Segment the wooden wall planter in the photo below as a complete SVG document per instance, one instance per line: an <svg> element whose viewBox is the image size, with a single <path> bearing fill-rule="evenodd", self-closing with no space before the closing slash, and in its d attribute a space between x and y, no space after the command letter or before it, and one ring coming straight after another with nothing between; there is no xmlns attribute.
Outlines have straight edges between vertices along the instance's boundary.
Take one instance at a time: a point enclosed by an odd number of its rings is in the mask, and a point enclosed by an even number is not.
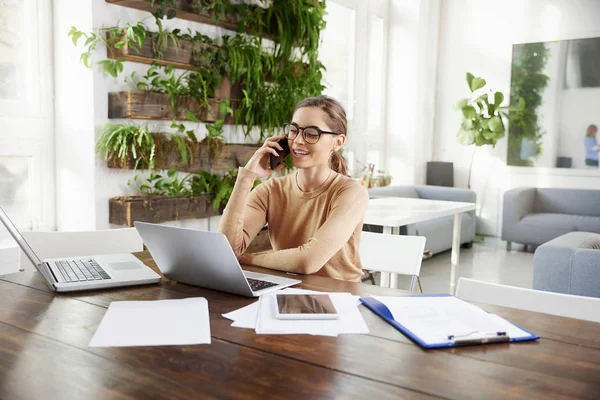
<svg viewBox="0 0 600 400"><path fill-rule="evenodd" d="M108 118L117 118L145 119L156 120L172 120L173 118L184 121L189 119L187 115L188 110L193 112L202 122L213 122L219 117L218 110L218 104L221 99L210 99L210 105L207 107L198 103L196 100L188 96L178 96L177 100L176 113L173 112L169 96L164 93L160 93L144 91L123 91L109 93L108 104Z"/></svg>
<svg viewBox="0 0 600 400"><path fill-rule="evenodd" d="M239 32L238 23L238 19L236 15L226 15L218 20L214 20L209 14L199 14L194 11L192 7L192 0L176 0L176 18L212 25L223 27L223 28ZM106 0L107 3L119 5L144 11L153 12L158 6L151 7L151 0ZM263 37L272 39L274 36L264 34Z"/></svg>
<svg viewBox="0 0 600 400"><path fill-rule="evenodd" d="M181 69L194 70L199 68L210 69L210 60L197 55L204 50L219 47L211 44L200 43L182 39L178 41L178 48L169 47L163 51L162 58L157 58L152 48L152 33L148 32L142 48L138 49L129 48L126 38L127 28L124 28L124 38L125 44L122 48L107 47L107 57L114 59L123 59L129 61L147 64L157 63L164 66L168 65L172 65L176 68ZM194 50L196 50L196 56L194 56Z"/></svg>
<svg viewBox="0 0 600 400"><path fill-rule="evenodd" d="M153 196L140 195L132 196L116 197L109 199L109 221L111 224L133 226L134 221L157 223L169 221L200 218L204 218L220 214L212 209L212 200L207 196L183 197L159 196Z"/></svg>
<svg viewBox="0 0 600 400"><path fill-rule="evenodd" d="M191 161L186 164L183 163L175 145L170 146L164 154L162 148L157 148L155 159L155 170L176 168L181 171L186 172L193 172L208 171L214 173L224 173L243 165L249 160L254 153L260 146L258 145L234 144L225 144L217 155L210 151L205 143L200 142L194 144ZM109 159L108 164L108 168L127 169L132 169L135 165L135 160L130 154L127 160L124 164L113 159ZM137 169L146 169L147 165L140 164Z"/></svg>

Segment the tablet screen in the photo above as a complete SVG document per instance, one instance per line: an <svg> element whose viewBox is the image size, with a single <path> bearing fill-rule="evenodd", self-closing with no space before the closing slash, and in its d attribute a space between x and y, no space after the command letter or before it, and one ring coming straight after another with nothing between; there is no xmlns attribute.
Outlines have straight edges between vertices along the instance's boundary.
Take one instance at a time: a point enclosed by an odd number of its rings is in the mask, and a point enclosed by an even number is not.
<svg viewBox="0 0 600 400"><path fill-rule="evenodd" d="M336 310L328 294L310 294L294 295L276 294L278 312L283 315L288 314L337 314Z"/></svg>

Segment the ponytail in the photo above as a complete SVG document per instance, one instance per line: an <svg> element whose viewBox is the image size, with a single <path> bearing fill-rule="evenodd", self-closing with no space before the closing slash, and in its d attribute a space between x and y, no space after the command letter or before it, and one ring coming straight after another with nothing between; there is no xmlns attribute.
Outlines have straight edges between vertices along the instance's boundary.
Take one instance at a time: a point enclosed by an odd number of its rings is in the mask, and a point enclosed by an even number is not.
<svg viewBox="0 0 600 400"><path fill-rule="evenodd" d="M329 161L329 167L334 171L342 175L346 176L350 176L348 170L347 161L342 155L339 151L333 151L331 155Z"/></svg>

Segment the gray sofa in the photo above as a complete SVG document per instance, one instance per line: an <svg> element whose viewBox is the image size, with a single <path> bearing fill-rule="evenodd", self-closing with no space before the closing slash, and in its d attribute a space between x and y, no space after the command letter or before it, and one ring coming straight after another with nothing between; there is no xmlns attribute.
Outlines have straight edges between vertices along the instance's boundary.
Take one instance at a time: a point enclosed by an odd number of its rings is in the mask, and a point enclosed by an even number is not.
<svg viewBox="0 0 600 400"><path fill-rule="evenodd" d="M426 199L452 201L476 203L476 192L467 189L448 187L436 186L414 185L416 186L389 186L369 189L370 198L389 197L421 198ZM426 236L426 249L435 254L452 248L453 223L453 216L447 216L419 223L408 225L403 233L410 235ZM471 244L475 236L476 219L474 211L462 213L461 218L461 244ZM380 227L376 227L365 225L364 230L378 231L382 231Z"/></svg>
<svg viewBox="0 0 600 400"><path fill-rule="evenodd" d="M506 191L504 195L502 239L507 241L507 249L510 249L511 242L537 246L572 231L580 231L600 233L600 190L563 189L522 187Z"/></svg>
<svg viewBox="0 0 600 400"><path fill-rule="evenodd" d="M593 297L600 297L600 234L584 232L570 232L541 245L536 250L534 256L534 265L533 288L539 290Z"/></svg>

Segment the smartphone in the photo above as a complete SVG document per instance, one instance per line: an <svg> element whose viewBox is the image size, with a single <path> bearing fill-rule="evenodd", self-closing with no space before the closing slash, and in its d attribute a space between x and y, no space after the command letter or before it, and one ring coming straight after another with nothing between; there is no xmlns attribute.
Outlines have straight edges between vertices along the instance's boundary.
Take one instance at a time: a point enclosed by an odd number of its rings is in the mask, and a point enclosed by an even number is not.
<svg viewBox="0 0 600 400"><path fill-rule="evenodd" d="M273 170L282 163L285 159L290 153L289 143L287 137L282 139L277 142L283 149L283 152L277 148L275 149L280 156L276 156L270 153L270 166Z"/></svg>
<svg viewBox="0 0 600 400"><path fill-rule="evenodd" d="M276 294L276 319L319 320L323 320L340 319L337 311L329 295L327 294Z"/></svg>

